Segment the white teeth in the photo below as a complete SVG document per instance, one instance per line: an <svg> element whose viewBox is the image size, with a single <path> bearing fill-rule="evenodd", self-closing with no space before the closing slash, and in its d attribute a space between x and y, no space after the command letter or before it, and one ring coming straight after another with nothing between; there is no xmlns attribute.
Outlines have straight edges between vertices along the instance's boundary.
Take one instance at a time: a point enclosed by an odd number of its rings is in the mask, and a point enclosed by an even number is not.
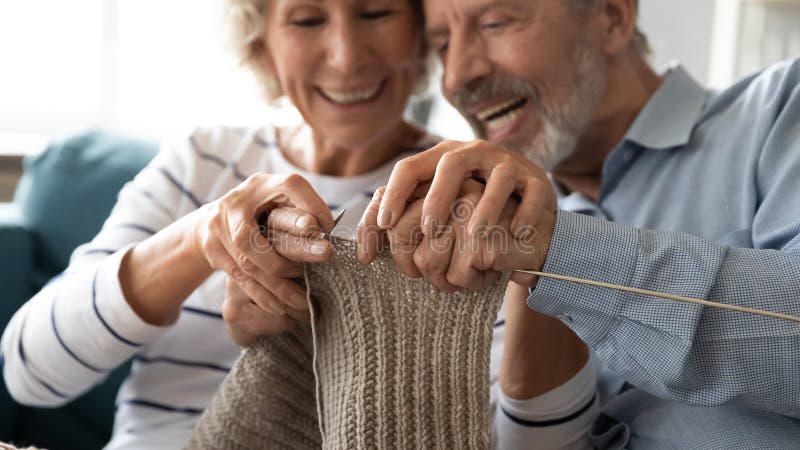
<svg viewBox="0 0 800 450"><path fill-rule="evenodd" d="M339 92L326 90L322 90L323 94L332 101L339 104L347 105L369 100L376 96L380 88L380 84L373 89L348 92Z"/></svg>
<svg viewBox="0 0 800 450"><path fill-rule="evenodd" d="M508 108L523 99L521 98L516 98L489 108L484 110L477 113L476 116L480 121L484 121L493 115L503 110Z"/></svg>
<svg viewBox="0 0 800 450"><path fill-rule="evenodd" d="M486 126L487 130L494 131L501 129L509 125L515 121L522 113L522 108L517 108L501 116L486 122Z"/></svg>

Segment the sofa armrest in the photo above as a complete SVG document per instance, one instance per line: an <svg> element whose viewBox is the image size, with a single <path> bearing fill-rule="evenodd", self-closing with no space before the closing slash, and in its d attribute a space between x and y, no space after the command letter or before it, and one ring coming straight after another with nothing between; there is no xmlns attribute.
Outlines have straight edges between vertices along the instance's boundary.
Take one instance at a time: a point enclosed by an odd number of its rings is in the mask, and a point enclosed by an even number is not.
<svg viewBox="0 0 800 450"><path fill-rule="evenodd" d="M33 236L27 227L18 207L12 203L0 203L0 260L0 333L4 328L13 315L19 308L32 295L29 275L33 269L33 259L34 255ZM9 396L4 383L0 381L0 436L7 436L11 433L15 426L18 407Z"/></svg>
<svg viewBox="0 0 800 450"><path fill-rule="evenodd" d="M30 275L33 269L34 247L33 234L28 228L17 205L13 203L0 203L0 246L3 250L0 254L0 291L2 295L0 303L0 326L4 327L13 314L26 300L32 296L30 280Z"/></svg>

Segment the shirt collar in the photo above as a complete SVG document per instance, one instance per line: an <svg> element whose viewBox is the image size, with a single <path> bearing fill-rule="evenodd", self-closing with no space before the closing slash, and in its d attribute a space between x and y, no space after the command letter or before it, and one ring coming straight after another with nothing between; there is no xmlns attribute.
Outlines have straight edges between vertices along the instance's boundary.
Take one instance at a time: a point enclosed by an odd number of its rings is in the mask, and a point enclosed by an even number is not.
<svg viewBox="0 0 800 450"><path fill-rule="evenodd" d="M668 67L663 77L663 83L647 103L637 117L625 136L625 140L631 141L649 149L666 149L686 145L701 113L706 105L709 93L705 88L695 81L679 63L673 62Z"/></svg>

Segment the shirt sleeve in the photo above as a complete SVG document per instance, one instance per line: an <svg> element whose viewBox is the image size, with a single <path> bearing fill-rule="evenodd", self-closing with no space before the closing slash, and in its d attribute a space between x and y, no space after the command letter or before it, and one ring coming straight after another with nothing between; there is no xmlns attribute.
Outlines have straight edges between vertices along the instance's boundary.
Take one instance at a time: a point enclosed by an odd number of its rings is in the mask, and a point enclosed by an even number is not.
<svg viewBox="0 0 800 450"><path fill-rule="evenodd" d="M504 315L502 309L498 320L494 326L490 373L491 386L490 397L490 412L492 424L491 434L492 448L500 450L529 449L534 441L537 448L552 450L573 450L593 448L589 435L593 423L600 411L595 368L591 357L581 371L564 384L540 396L525 400L514 400L505 395L499 385L499 368L503 353Z"/></svg>
<svg viewBox="0 0 800 450"><path fill-rule="evenodd" d="M654 395L695 405L712 406L734 401L750 403L775 412L800 417L800 380L796 375L796 357L800 344L800 325L792 322L562 281L540 278L528 301L529 306L543 313L558 317L574 330L596 353L607 367L633 385ZM560 212L544 272L565 275L728 304L762 309L800 316L800 263L797 237L789 240L780 250L729 248L686 234L642 230L567 212Z"/></svg>
<svg viewBox="0 0 800 450"><path fill-rule="evenodd" d="M756 164L746 173L729 175L756 180L757 198L750 229L742 231L751 243L750 248L733 248L686 234L639 229L567 212L559 212L544 272L553 273L721 303L766 310L800 317L800 138L800 88L794 80L791 88L781 89L781 110L772 117L773 123L756 156ZM800 349L800 324L793 322L550 279L540 278L528 301L529 307L564 320L595 352L608 368L635 386L657 396L699 406L712 406L732 402L743 402L769 411L800 418L800 379L797 375L796 357Z"/></svg>
<svg viewBox="0 0 800 450"><path fill-rule="evenodd" d="M151 163L121 190L116 204L100 232L91 242L76 249L65 272L54 280L22 306L9 323L2 336L3 375L10 394L20 403L36 406L57 406L68 402L104 379L107 374L161 334L165 328L152 326L140 319L124 298L118 278L119 267L124 255L135 243L146 239L198 206L197 197L186 187L192 184L192 151L189 141L172 145L165 145Z"/></svg>

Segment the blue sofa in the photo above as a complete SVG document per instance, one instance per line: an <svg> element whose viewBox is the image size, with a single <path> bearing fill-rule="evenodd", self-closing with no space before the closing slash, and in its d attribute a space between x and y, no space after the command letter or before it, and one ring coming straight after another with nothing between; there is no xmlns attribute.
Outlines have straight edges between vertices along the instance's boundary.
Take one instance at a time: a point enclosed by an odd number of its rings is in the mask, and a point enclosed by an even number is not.
<svg viewBox="0 0 800 450"><path fill-rule="evenodd" d="M90 240L99 230L115 202L118 190L151 160L157 151L157 144L113 135L100 131L90 131L53 143L43 153L25 159L23 176L17 187L12 204L0 202L0 328L4 328L16 310L51 278L65 269L74 248ZM80 398L58 409L43 409L27 407L14 403L0 379L0 441L13 442L19 445L34 445L54 450L99 449L109 440L113 420L115 396L120 384L129 371L128 364L111 373L105 381Z"/></svg>

